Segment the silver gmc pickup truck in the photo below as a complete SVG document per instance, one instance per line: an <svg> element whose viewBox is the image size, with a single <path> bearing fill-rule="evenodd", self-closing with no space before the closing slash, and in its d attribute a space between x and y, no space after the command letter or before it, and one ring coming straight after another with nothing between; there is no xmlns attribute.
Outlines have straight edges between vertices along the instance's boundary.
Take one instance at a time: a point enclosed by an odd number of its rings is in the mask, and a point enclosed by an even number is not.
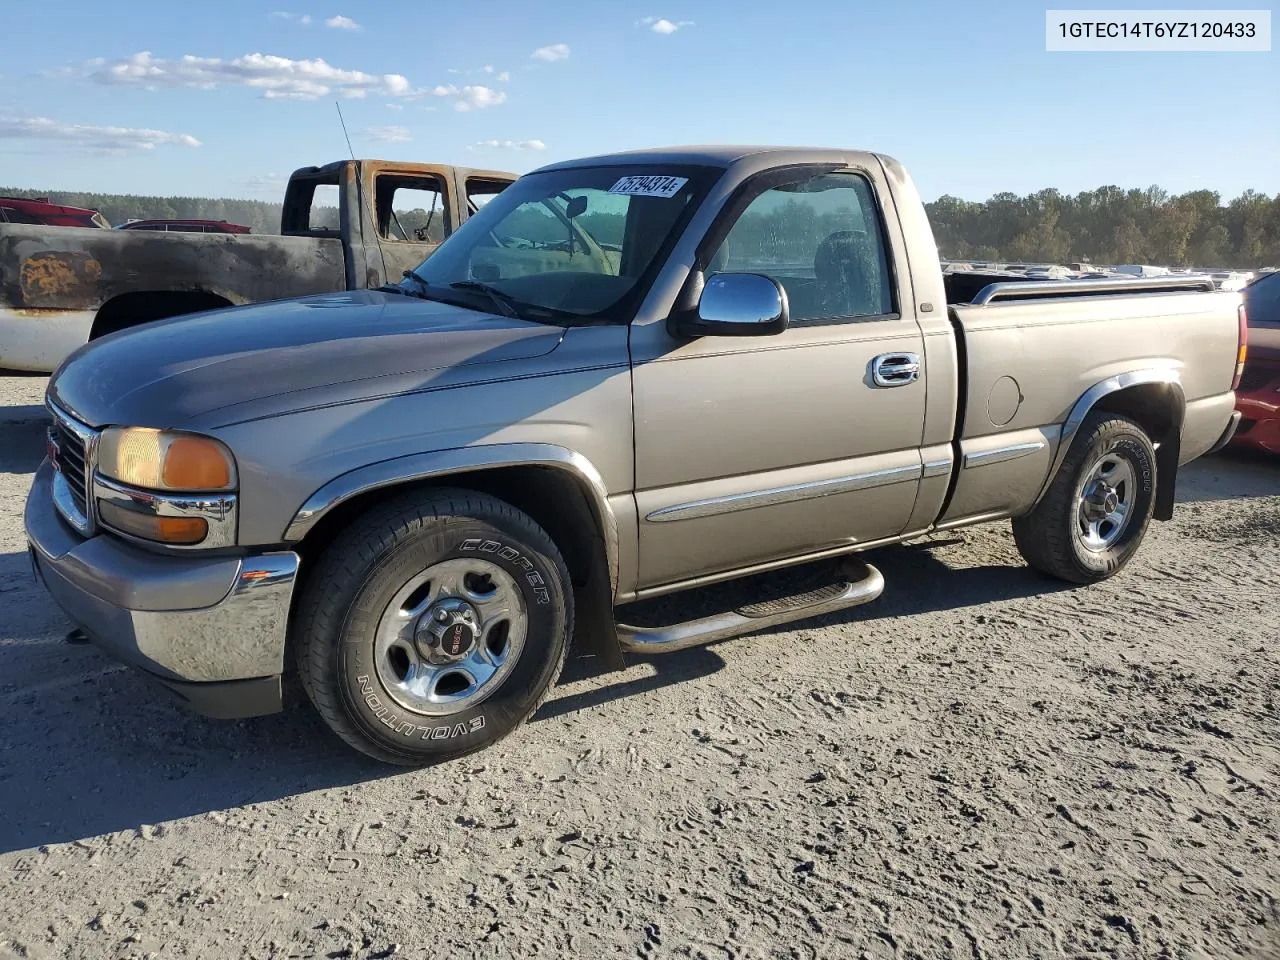
<svg viewBox="0 0 1280 960"><path fill-rule="evenodd" d="M323 720L352 746L388 763L421 764L485 748L527 720L547 696L572 645L616 669L627 652L668 652L868 602L884 589L881 574L854 554L938 531L1010 517L1017 546L1032 567L1079 585L1112 577L1132 559L1151 520L1171 517L1178 465L1228 443L1246 343L1240 297L1198 277L997 283L974 273L944 276L922 202L902 165L883 155L842 150L716 147L624 153L553 164L517 179L396 285L239 307L140 325L80 347L51 377L46 399L55 422L24 515L36 576L89 637L213 717L251 716L281 709L283 677L293 672ZM644 625L626 611L635 601L829 557L833 577L684 622Z"/></svg>

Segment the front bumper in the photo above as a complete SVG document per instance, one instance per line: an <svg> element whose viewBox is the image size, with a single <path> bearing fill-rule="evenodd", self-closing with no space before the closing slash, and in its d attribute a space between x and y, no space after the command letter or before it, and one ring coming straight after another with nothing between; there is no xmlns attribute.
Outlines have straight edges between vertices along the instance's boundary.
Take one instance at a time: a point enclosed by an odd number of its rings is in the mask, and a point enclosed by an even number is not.
<svg viewBox="0 0 1280 960"><path fill-rule="evenodd" d="M154 554L105 534L83 540L58 517L53 500L53 466L47 460L38 470L25 507L25 528L37 574L58 605L100 646L114 656L150 675L202 714L226 718L263 715L281 709L281 684L288 617L299 564L298 554L285 551L242 557L175 556Z"/></svg>

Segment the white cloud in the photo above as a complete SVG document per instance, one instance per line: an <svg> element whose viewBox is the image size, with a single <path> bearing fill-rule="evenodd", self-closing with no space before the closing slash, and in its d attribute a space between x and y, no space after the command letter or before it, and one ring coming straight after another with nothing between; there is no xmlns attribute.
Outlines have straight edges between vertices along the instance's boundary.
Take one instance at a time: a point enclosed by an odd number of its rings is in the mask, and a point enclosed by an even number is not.
<svg viewBox="0 0 1280 960"><path fill-rule="evenodd" d="M144 128L71 124L40 117L0 113L0 139L27 139L53 141L72 144L94 151L117 153L132 150L152 150L158 145L196 147L202 146L200 141L189 135Z"/></svg>
<svg viewBox="0 0 1280 960"><path fill-rule="evenodd" d="M650 16L635 22L637 26L646 26L653 32L660 35L670 35L685 27L693 26L695 22L686 20L674 21L664 18Z"/></svg>
<svg viewBox="0 0 1280 960"><path fill-rule="evenodd" d="M546 149L546 144L539 139L519 140L521 141L489 139L477 142L470 149L497 149L530 150L540 151Z"/></svg>
<svg viewBox="0 0 1280 960"><path fill-rule="evenodd" d="M387 109L395 111L401 111L404 109L402 104L392 103L385 104Z"/></svg>
<svg viewBox="0 0 1280 960"><path fill-rule="evenodd" d="M334 29L338 29L352 31L357 31L362 29L361 25L354 20L345 16L340 15L336 15L325 20L325 26Z"/></svg>
<svg viewBox="0 0 1280 960"><path fill-rule="evenodd" d="M507 71L503 71L497 74L497 81L504 84L509 82L511 77L511 73Z"/></svg>
<svg viewBox="0 0 1280 960"><path fill-rule="evenodd" d="M270 17L297 23L304 26L308 26L312 23L312 19L310 15L278 11L270 13Z"/></svg>
<svg viewBox="0 0 1280 960"><path fill-rule="evenodd" d="M566 44L562 43L558 43L538 48L531 54L531 58L548 62L554 62L568 58L570 54L570 47Z"/></svg>
<svg viewBox="0 0 1280 960"><path fill-rule="evenodd" d="M469 85L462 88L457 93L457 98L455 102L455 109L459 111L469 111L475 109L484 109L502 104L507 98L507 94L482 85Z"/></svg>
<svg viewBox="0 0 1280 960"><path fill-rule="evenodd" d="M495 68L491 65L486 65L482 68L485 73L489 74L493 74L495 72Z"/></svg>
<svg viewBox="0 0 1280 960"><path fill-rule="evenodd" d="M364 138L381 142L410 142L413 138L410 131L407 127L398 125L374 126L367 128L364 132Z"/></svg>
<svg viewBox="0 0 1280 960"><path fill-rule="evenodd" d="M454 98L457 110L481 109L505 102L506 94L481 86L417 88L402 74L377 75L333 66L321 59L295 60L278 56L255 53L232 59L211 58L188 55L174 61L158 58L145 51L125 59L113 61L94 60L84 64L88 77L101 84L116 86L133 85L150 89L175 88L215 89L221 86L242 86L259 91L265 99L314 100L336 93L346 98L359 99L371 94L405 100L430 96Z"/></svg>

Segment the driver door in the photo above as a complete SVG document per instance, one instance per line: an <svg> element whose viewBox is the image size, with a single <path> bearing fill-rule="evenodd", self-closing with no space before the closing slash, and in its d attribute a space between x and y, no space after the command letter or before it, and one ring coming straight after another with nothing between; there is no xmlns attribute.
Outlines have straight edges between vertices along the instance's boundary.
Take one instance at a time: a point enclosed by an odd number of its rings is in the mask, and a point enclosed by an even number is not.
<svg viewBox="0 0 1280 960"><path fill-rule="evenodd" d="M639 587L644 590L895 536L907 528L919 489L926 386L923 341L901 268L894 272L877 196L888 189L879 170L850 170L814 176L760 192L733 224L706 272L762 274L778 282L789 298L791 324L783 333L762 337L706 336L680 341L661 322L632 328L637 508L639 512ZM917 360L920 373L884 382L875 374L889 356Z"/></svg>

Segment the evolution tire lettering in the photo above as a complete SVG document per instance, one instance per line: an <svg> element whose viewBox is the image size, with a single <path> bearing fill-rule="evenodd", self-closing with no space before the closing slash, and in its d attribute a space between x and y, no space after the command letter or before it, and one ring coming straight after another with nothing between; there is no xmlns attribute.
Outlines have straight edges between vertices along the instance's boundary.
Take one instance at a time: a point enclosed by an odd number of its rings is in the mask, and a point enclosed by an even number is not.
<svg viewBox="0 0 1280 960"><path fill-rule="evenodd" d="M392 717L390 710L382 704L374 691L371 679L368 675L359 675L357 679L361 695L378 720L396 733L411 739L420 732L422 740L443 740L472 734L484 729L486 725L485 716L477 716L466 722L457 722L451 725L428 727Z"/></svg>
<svg viewBox="0 0 1280 960"><path fill-rule="evenodd" d="M472 538L463 541L458 548L463 551L493 554L517 567L524 572L526 581L530 587L538 604L547 606L552 600L544 579L529 559L510 546L505 546L497 541Z"/></svg>

